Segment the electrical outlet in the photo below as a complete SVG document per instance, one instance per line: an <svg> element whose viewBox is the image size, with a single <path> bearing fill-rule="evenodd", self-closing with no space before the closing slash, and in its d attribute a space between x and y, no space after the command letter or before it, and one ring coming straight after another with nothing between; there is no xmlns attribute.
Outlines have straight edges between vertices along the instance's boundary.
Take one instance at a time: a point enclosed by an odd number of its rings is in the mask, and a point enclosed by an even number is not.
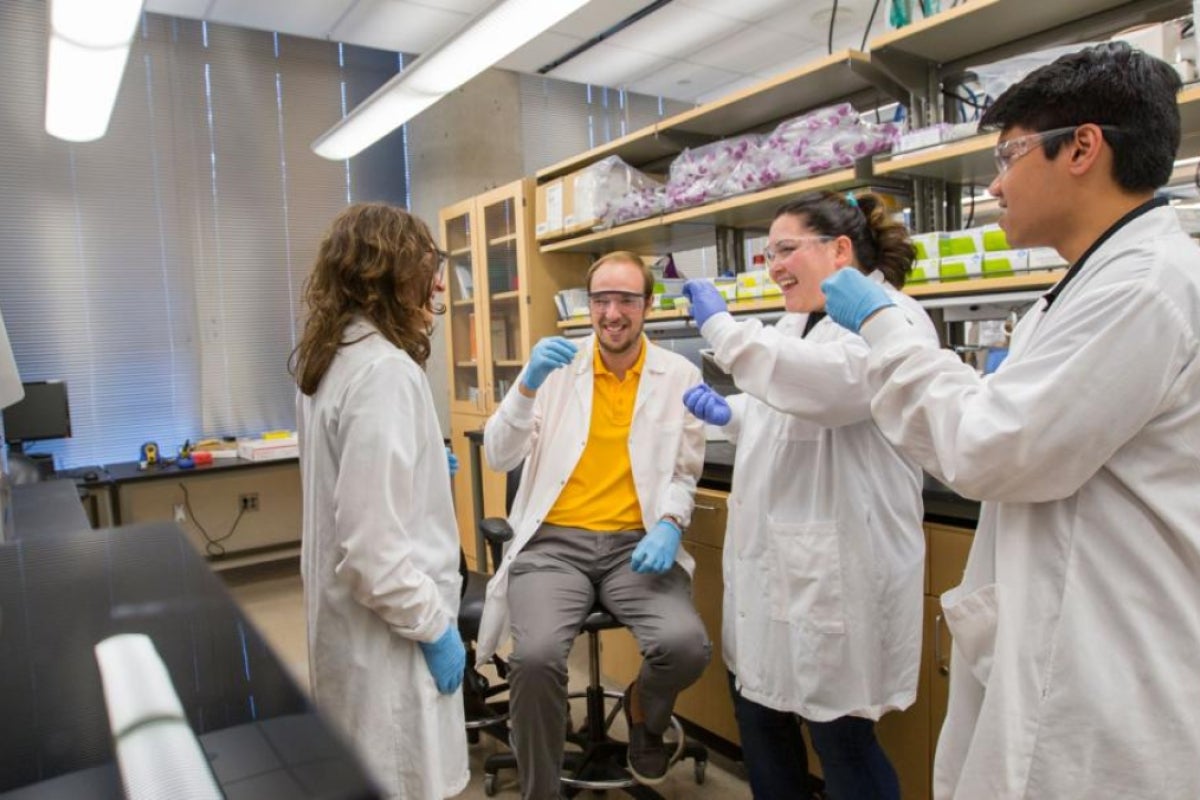
<svg viewBox="0 0 1200 800"><path fill-rule="evenodd" d="M239 510L243 512L259 511L259 496L257 493L239 494Z"/></svg>
<svg viewBox="0 0 1200 800"><path fill-rule="evenodd" d="M183 523L187 521L186 509L183 503L176 503L173 507L173 517L175 522L179 523Z"/></svg>

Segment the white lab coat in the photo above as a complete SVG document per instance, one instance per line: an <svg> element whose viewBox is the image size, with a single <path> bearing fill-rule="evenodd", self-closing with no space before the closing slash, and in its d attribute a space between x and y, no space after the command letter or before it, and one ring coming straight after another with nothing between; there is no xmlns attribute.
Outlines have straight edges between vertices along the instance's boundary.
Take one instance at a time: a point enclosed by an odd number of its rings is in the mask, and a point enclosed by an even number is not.
<svg viewBox="0 0 1200 800"><path fill-rule="evenodd" d="M297 408L303 490L303 532L301 562L307 616L311 686L318 708L339 725L388 797L422 800L452 796L464 790L469 778L462 694L439 695L417 641L435 641L449 625L456 625L460 586L459 545L445 451L426 375L408 355L388 342L361 319L348 326L343 340L365 339L340 349L313 397L298 395Z"/></svg>
<svg viewBox="0 0 1200 800"><path fill-rule="evenodd" d="M743 393L728 398L734 417L724 429L737 445L724 550L723 655L744 697L762 705L822 722L849 715L877 720L887 711L907 708L915 699L920 667L924 573L922 473L914 461L901 455L883 436L870 417L867 342L825 317L801 338L808 316L789 314L773 327L721 313L708 320L703 329L719 365L731 373ZM938 340L933 324L915 302L884 283L885 290L919 322L918 334L935 347Z"/></svg>
<svg viewBox="0 0 1200 800"><path fill-rule="evenodd" d="M941 596L945 619L954 637L949 708L934 761L936 798L1116 798L1200 798L1200 361L1200 253L1167 207L1136 217L1099 247L1048 310L1043 299L1017 325L1008 358L995 374L982 379L947 352L937 352L906 335L904 315L890 308L863 327L881 386L872 410L883 431L959 494L985 500L961 585Z"/></svg>
<svg viewBox="0 0 1200 800"><path fill-rule="evenodd" d="M520 394L517 380L486 425L484 436L484 451L491 469L506 471L525 461L520 486L509 517L515 535L495 576L489 581L477 648L478 660L482 665L509 636L507 581L510 564L541 525L576 466L587 442L592 411L594 335L578 342L579 352L572 364L552 372L532 399ZM691 519L695 489L702 470L705 446L703 424L688 413L681 399L686 390L700 381L700 370L683 357L646 341L647 352L638 388L629 435L629 449L632 471L646 531L667 514L675 515L687 526ZM676 562L691 575L695 562L682 545L677 551Z"/></svg>

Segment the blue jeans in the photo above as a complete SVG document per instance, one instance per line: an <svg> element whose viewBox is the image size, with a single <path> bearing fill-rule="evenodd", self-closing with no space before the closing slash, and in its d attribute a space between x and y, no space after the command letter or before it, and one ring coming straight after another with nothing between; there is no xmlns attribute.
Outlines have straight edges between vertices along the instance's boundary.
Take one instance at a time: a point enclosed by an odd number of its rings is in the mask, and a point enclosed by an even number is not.
<svg viewBox="0 0 1200 800"><path fill-rule="evenodd" d="M830 800L900 800L900 790L896 773L874 734L874 723L868 719L846 716L827 722L804 720L797 715L768 708L745 698L737 691L734 673L728 673L731 694L742 744L743 756L755 800L792 800L811 797L806 750L801 734L801 723L807 725L823 769L826 797Z"/></svg>

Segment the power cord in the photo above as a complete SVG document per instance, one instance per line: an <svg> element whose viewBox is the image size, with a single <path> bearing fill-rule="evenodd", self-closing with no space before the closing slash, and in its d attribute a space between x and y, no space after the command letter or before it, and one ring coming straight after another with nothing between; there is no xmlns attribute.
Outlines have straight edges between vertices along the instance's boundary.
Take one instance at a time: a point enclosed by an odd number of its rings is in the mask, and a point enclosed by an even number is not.
<svg viewBox="0 0 1200 800"><path fill-rule="evenodd" d="M184 495L184 506L188 515L202 535L206 542L205 548L207 555L214 558L226 555L226 548L220 544L233 536L242 517L245 512L245 508L241 508L231 527L227 533L214 539L208 533L196 516L190 505L190 499L187 487L182 481L178 483Z"/></svg>
<svg viewBox="0 0 1200 800"><path fill-rule="evenodd" d="M865 51L867 43L874 20L880 5L881 0L875 0L866 25L863 35L859 50L861 51Z"/></svg>
<svg viewBox="0 0 1200 800"><path fill-rule="evenodd" d="M833 40L835 24L838 10L838 0L833 0L830 20L829 24L827 48L829 56L833 54Z"/></svg>

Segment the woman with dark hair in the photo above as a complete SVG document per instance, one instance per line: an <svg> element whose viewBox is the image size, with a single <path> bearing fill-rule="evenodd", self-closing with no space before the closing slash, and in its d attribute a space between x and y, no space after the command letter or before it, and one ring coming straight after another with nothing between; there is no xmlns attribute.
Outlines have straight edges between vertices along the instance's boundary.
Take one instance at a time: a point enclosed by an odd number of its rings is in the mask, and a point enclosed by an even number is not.
<svg viewBox="0 0 1200 800"><path fill-rule="evenodd" d="M307 616L311 686L314 699L353 742L387 797L434 799L461 793L469 778L462 697L458 693L465 665L465 649L457 629L460 552L445 451L424 365L429 355L433 318L444 311L435 296L444 290L441 255L426 225L403 210L383 204L357 204L337 215L323 241L305 288L306 320L303 336L292 358L299 390L297 408L303 493L302 571Z"/></svg>
<svg viewBox="0 0 1200 800"><path fill-rule="evenodd" d="M781 287L787 314L774 326L731 317L712 283L691 280L685 287L696 323L741 392L725 399L702 383L683 398L694 415L723 428L737 445L724 552L723 650L750 782L756 800L808 797L808 767L800 723L808 726L831 800L901 797L896 774L874 734L874 722L887 712L907 708L915 699L919 673L923 608L924 545L921 469L889 444L871 420L867 343L825 317L821 280L844 266L856 267L910 312L921 332L936 346L936 332L922 309L900 292L915 254L903 226L891 220L878 197L866 193L858 198L825 195L806 198L780 208L770 228L766 256L772 279Z"/></svg>

